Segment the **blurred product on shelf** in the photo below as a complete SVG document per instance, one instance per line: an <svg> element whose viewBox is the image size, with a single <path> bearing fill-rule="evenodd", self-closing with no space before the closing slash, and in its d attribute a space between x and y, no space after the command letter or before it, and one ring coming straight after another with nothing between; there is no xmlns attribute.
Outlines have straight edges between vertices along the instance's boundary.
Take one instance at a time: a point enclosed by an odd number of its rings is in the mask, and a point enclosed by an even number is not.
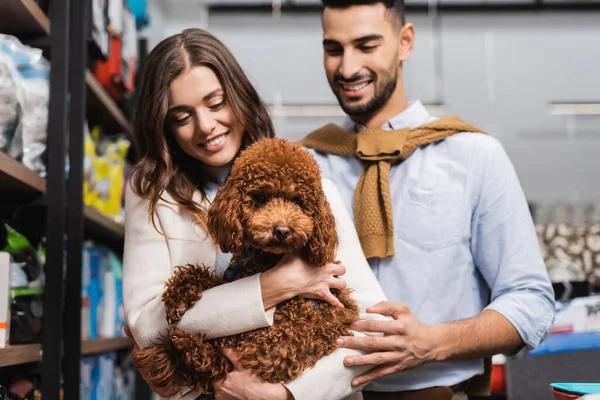
<svg viewBox="0 0 600 400"><path fill-rule="evenodd" d="M90 39L87 43L90 43L89 50L89 54L94 59L107 60L110 49L110 35L108 29L108 0L92 0L92 7L91 12L92 16L91 20Z"/></svg>
<svg viewBox="0 0 600 400"><path fill-rule="evenodd" d="M128 352L119 351L98 354L82 357L80 365L80 382L79 386L80 400L135 400L135 370ZM38 365L32 366L18 366L4 374L0 371L0 400L42 400L42 394L40 390L41 372ZM61 390L61 399L63 395Z"/></svg>
<svg viewBox="0 0 600 400"><path fill-rule="evenodd" d="M126 3L121 0L111 0L108 4L108 21L110 22L107 28L109 35L109 46L108 57L97 62L93 68L93 72L98 81L115 101L119 102L122 98L124 94L129 94L133 93L135 89L138 53L137 42L137 34L135 17Z"/></svg>
<svg viewBox="0 0 600 400"><path fill-rule="evenodd" d="M0 375L0 400L42 400L41 392L39 388L40 381L39 370L35 367L33 367L28 370L24 368L18 368L11 374L4 376Z"/></svg>
<svg viewBox="0 0 600 400"><path fill-rule="evenodd" d="M600 332L600 295L596 296L591 296L574 299L567 303L559 305L559 309L556 315L552 333L572 333L595 332Z"/></svg>
<svg viewBox="0 0 600 400"><path fill-rule="evenodd" d="M12 258L11 269L11 288L42 288L44 284L44 278L43 267L45 263L45 249L41 246L35 249L28 238L7 224L1 224L0 227L1 234L0 235L0 250L9 254Z"/></svg>
<svg viewBox="0 0 600 400"><path fill-rule="evenodd" d="M89 131L86 124L84 143L84 203L96 209L101 213L118 223L122 223L124 219L123 203L122 199L123 195L127 154L132 144L125 135L111 136L102 136L99 128L97 127Z"/></svg>
<svg viewBox="0 0 600 400"><path fill-rule="evenodd" d="M532 204L532 211L542 255L546 263L550 277L555 286L556 298L565 301L573 297L587 296L600 290L600 203L582 203L578 204L558 203L556 204Z"/></svg>
<svg viewBox="0 0 600 400"><path fill-rule="evenodd" d="M43 267L45 263L44 248L35 249L27 238L8 225L2 223L0 231L0 348L10 345L40 343L42 335L41 324L42 320L44 284ZM124 337L125 320L122 299L122 262L115 252L103 246L97 245L91 241L85 241L82 256L82 309L81 330L82 340L95 339L107 339Z"/></svg>
<svg viewBox="0 0 600 400"><path fill-rule="evenodd" d="M82 316L81 325L82 340L104 338L124 337L125 321L122 300L122 262L113 251L101 246L96 245L90 241L86 241L84 245L83 254L82 289Z"/></svg>
<svg viewBox="0 0 600 400"><path fill-rule="evenodd" d="M23 44L14 36L0 34L0 149L21 162L29 169L45 177L46 167L43 157L46 148L49 93L49 78L50 64L42 55L42 51Z"/></svg>
<svg viewBox="0 0 600 400"><path fill-rule="evenodd" d="M14 345L18 344L39 343L41 339L42 299L44 284L43 266L45 262L44 248L40 246L36 251L28 239L7 224L1 224L0 228L2 241L0 241L0 276L6 277L0 281L0 330L0 347L4 347L8 344Z"/></svg>
<svg viewBox="0 0 600 400"><path fill-rule="evenodd" d="M113 353L107 353L93 356L83 357L81 363L80 396L80 400L130 400L135 398L135 371L129 355Z"/></svg>
<svg viewBox="0 0 600 400"><path fill-rule="evenodd" d="M9 310L9 293L10 259L10 255L5 252L0 252L0 348L5 348L8 342L9 324L10 313Z"/></svg>
<svg viewBox="0 0 600 400"><path fill-rule="evenodd" d="M150 24L150 19L148 14L147 5L147 0L127 0L128 5L135 17L136 26L138 30L142 29Z"/></svg>

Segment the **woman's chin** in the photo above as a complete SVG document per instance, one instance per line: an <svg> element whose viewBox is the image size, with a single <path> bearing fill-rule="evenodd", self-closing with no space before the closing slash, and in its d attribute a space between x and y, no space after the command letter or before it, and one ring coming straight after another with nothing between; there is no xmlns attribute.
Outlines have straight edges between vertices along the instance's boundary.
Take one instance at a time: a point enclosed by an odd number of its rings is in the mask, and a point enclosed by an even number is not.
<svg viewBox="0 0 600 400"><path fill-rule="evenodd" d="M235 156L236 152L229 149L224 149L218 153L208 154L203 154L196 157L198 160L210 166L215 167L223 167L227 166L231 164Z"/></svg>

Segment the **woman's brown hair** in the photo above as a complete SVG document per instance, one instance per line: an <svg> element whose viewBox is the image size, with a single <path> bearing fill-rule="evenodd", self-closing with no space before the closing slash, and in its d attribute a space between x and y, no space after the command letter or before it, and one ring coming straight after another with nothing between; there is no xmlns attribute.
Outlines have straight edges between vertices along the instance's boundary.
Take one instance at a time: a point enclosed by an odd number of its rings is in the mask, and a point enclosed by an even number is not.
<svg viewBox="0 0 600 400"><path fill-rule="evenodd" d="M206 227L207 217L207 210L193 200L194 191L198 188L204 200L206 196L203 188L208 178L202 171L202 163L183 152L175 140L170 130L170 122L168 117L170 85L179 75L193 67L204 66L212 69L222 85L226 99L234 114L241 122L245 130L241 149L263 138L274 136L274 128L265 106L257 92L228 48L211 34L201 29L186 29L182 33L171 36L159 43L150 53L143 69L138 103L133 118L133 127L141 161L132 170L131 181L133 192L151 202L149 211L156 229L154 217L157 204L163 192L167 191L179 206L192 213L202 225Z"/></svg>

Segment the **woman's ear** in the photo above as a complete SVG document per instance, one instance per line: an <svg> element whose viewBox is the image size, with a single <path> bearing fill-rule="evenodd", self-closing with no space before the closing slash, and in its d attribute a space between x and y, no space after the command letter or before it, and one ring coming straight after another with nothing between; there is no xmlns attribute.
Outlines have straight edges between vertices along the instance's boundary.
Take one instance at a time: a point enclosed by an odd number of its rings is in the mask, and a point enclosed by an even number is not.
<svg viewBox="0 0 600 400"><path fill-rule="evenodd" d="M319 195L314 204L312 212L314 222L313 235L306 245L307 256L307 260L310 265L317 267L323 266L334 261L336 256L338 244L339 241L335 225L335 220L330 206L326 199L324 192L321 190Z"/></svg>
<svg viewBox="0 0 600 400"><path fill-rule="evenodd" d="M217 193L213 202L209 208L208 213L208 231L223 253L234 253L240 250L243 244L243 227L241 221L241 210L242 206L241 199L241 194L238 190L232 179L229 179L221 189Z"/></svg>

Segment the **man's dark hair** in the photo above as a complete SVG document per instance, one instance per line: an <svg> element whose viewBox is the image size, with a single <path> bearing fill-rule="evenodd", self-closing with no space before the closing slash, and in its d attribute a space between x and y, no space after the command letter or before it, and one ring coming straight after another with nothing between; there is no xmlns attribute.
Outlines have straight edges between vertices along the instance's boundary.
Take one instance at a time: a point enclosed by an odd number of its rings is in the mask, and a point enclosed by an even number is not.
<svg viewBox="0 0 600 400"><path fill-rule="evenodd" d="M405 11L404 0L322 0L322 3L325 8L346 8L357 5L372 5L380 3L384 4L388 12L393 19L395 27L399 30L405 24Z"/></svg>

